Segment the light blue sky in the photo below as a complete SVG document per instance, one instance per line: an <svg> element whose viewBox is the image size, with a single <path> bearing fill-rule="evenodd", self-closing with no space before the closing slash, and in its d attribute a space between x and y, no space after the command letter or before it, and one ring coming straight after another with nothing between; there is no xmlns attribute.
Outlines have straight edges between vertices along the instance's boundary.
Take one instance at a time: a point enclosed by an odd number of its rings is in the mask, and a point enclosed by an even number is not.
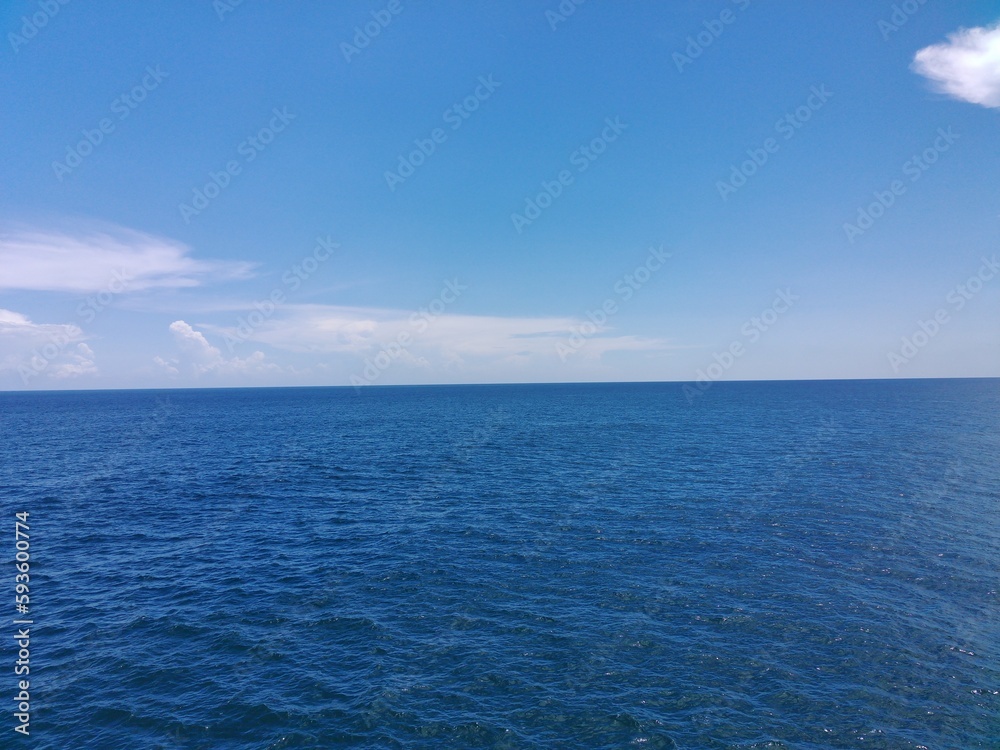
<svg viewBox="0 0 1000 750"><path fill-rule="evenodd" d="M14 2L2 7L0 149L0 389L393 383L1000 376L1000 279L988 261L1000 254L1000 39L998 2L746 2L582 3L560 21L558 0L485 3L411 1L322 3L226 2ZM850 229L877 193L891 204L861 233ZM214 174L226 185L205 203L194 202ZM545 191L559 194L536 212L525 205ZM931 45L920 70L912 68L917 52ZM927 149L933 165L910 161Z"/></svg>

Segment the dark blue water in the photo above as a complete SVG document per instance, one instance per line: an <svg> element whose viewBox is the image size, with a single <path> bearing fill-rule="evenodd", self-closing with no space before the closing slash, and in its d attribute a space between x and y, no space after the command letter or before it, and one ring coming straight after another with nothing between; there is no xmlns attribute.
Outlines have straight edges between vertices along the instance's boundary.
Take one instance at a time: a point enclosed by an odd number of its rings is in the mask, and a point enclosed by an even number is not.
<svg viewBox="0 0 1000 750"><path fill-rule="evenodd" d="M3 562L1 622L13 617L13 513L31 513L31 736L14 734L13 625L3 626L2 747L42 748L963 748L1000 748L1000 514L1000 380L930 381L716 384L690 405L677 384L503 386L0 394L0 558Z"/></svg>

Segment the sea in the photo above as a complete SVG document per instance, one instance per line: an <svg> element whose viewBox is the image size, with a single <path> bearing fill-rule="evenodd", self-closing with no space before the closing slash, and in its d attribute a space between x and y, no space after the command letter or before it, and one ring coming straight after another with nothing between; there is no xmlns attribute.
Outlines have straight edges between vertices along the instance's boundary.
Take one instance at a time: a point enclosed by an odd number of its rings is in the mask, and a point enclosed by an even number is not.
<svg viewBox="0 0 1000 750"><path fill-rule="evenodd" d="M1000 379L716 383L695 393L676 383L501 385L0 393L0 742L0 747L62 750L352 748L843 748L934 750L1000 748ZM26 520L30 604L16 612L17 513ZM19 620L30 620L29 675L17 676ZM16 730L21 704L28 704L28 735ZM29 701L18 701L20 679L28 682Z"/></svg>

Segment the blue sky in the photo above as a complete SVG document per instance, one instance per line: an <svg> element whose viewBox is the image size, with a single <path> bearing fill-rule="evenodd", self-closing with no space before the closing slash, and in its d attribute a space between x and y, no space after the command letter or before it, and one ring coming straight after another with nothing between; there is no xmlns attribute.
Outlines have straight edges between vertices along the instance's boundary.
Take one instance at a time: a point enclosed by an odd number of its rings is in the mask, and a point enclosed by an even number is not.
<svg viewBox="0 0 1000 750"><path fill-rule="evenodd" d="M1000 139L1000 3L774 2L571 3L356 2L283 4L264 0L120 3L15 1L3 5L0 71L5 104L0 113L0 389L570 381L679 380L1000 376Z"/></svg>

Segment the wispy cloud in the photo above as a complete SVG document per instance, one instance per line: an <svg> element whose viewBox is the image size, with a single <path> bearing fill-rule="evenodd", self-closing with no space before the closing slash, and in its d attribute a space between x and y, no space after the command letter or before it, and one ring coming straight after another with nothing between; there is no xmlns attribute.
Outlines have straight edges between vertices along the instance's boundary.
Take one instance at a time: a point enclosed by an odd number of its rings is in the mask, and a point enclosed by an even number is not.
<svg viewBox="0 0 1000 750"><path fill-rule="evenodd" d="M210 280L249 278L253 265L243 262L201 260L191 257L191 249L178 242L148 234L117 227L99 229L79 232L36 230L0 231L0 289L84 293L99 292L114 284L130 292L161 288L177 288L198 286Z"/></svg>
<svg viewBox="0 0 1000 750"><path fill-rule="evenodd" d="M948 35L948 41L923 48L916 53L912 67L914 71L933 81L938 90L954 98L990 108L1000 108L1000 23L991 27L978 27L960 30Z"/></svg>
<svg viewBox="0 0 1000 750"><path fill-rule="evenodd" d="M581 324L581 320L569 317L507 317L443 313L435 317L397 310L323 305L289 305L277 315L263 322L242 338L283 350L302 353L344 353L362 356L376 351L398 339L400 333L407 332L413 340L411 350L446 361L458 361L467 358L515 358L531 356L556 357L555 345ZM587 354L596 357L609 351L669 349L669 344L664 340L614 334L609 328L593 337L587 347ZM218 335L241 336L240 332L234 327L205 326Z"/></svg>

